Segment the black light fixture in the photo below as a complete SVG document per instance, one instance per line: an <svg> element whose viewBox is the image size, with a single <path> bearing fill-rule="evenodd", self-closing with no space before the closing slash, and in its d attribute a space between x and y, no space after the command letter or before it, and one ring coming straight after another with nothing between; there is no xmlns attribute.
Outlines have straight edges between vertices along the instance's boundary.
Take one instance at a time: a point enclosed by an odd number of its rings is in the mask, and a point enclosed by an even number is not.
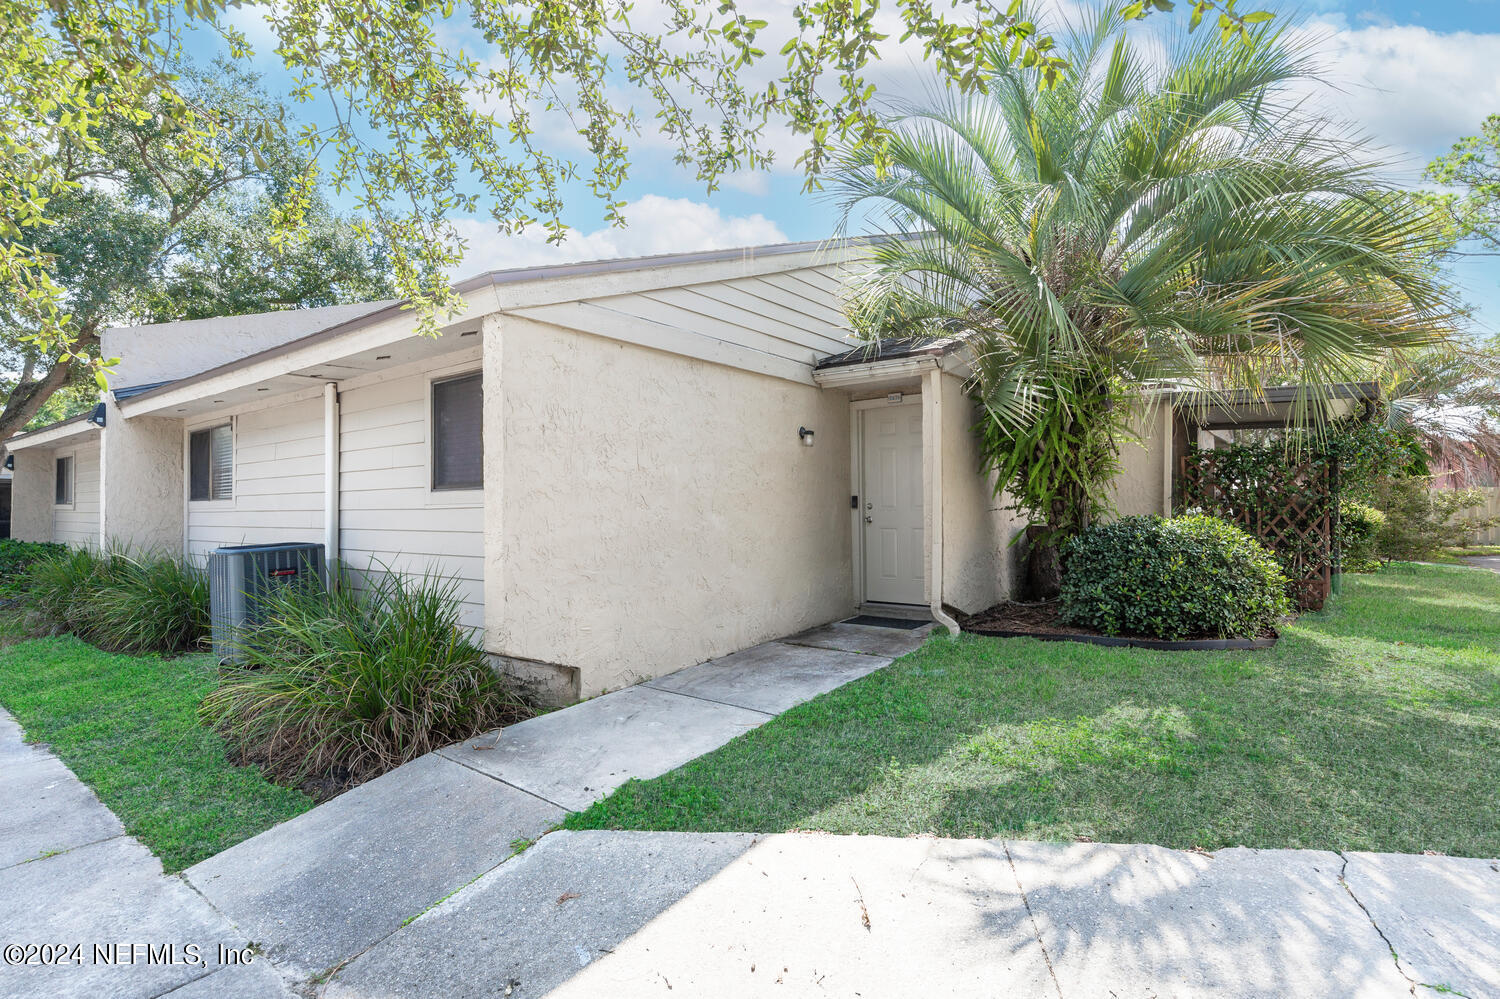
<svg viewBox="0 0 1500 999"><path fill-rule="evenodd" d="M4 464L4 468L7 470L14 470L14 454L7 454Z"/></svg>
<svg viewBox="0 0 1500 999"><path fill-rule="evenodd" d="M88 418L88 422L92 423L101 428L104 428L106 424L106 406L101 401L94 409Z"/></svg>
<svg viewBox="0 0 1500 999"><path fill-rule="evenodd" d="M814 431L805 427L799 427L798 433L802 444L810 448L814 443Z"/></svg>

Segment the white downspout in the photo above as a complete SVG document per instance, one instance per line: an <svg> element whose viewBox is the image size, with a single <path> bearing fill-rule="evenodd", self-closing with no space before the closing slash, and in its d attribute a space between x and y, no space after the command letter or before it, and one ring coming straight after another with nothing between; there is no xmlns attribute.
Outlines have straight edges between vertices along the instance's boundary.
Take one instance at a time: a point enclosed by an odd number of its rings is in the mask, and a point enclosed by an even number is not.
<svg viewBox="0 0 1500 999"><path fill-rule="evenodd" d="M324 532L325 564L330 572L340 553L340 508L340 401L337 383L329 382L324 385Z"/></svg>
<svg viewBox="0 0 1500 999"><path fill-rule="evenodd" d="M943 553L943 465L942 458L944 445L942 415L942 371L939 366L928 373L924 395L927 401L932 430L929 439L932 444L931 468L932 480L931 492L932 517L930 610L935 620L947 628L950 634L956 636L961 632L958 622L943 610L943 580L944 576Z"/></svg>

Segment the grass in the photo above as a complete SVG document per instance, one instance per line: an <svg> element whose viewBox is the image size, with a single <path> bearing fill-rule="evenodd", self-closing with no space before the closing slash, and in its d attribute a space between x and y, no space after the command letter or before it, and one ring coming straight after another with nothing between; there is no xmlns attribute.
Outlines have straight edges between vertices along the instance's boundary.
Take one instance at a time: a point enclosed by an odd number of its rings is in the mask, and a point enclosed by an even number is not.
<svg viewBox="0 0 1500 999"><path fill-rule="evenodd" d="M1464 547L1451 547L1429 556L1428 561L1458 565L1465 564L1465 558L1475 556L1500 556L1500 545L1472 545Z"/></svg>
<svg viewBox="0 0 1500 999"><path fill-rule="evenodd" d="M1257 653L1169 653L1019 639L938 638L887 668L800 706L692 763L652 781L631 783L566 821L566 827L717 831L824 830L837 833L1145 842L1179 848L1274 847L1500 855L1500 599L1500 574L1465 568L1395 565L1376 575L1346 577L1343 595L1287 628L1275 649Z"/></svg>
<svg viewBox="0 0 1500 999"><path fill-rule="evenodd" d="M313 801L300 791L272 785L255 768L234 766L228 761L223 740L198 722L198 704L215 683L213 660L206 655L169 659L109 654L69 636L26 641L0 648L0 703L18 719L30 741L44 742L116 813L128 831L158 855L168 871L180 870L311 807Z"/></svg>

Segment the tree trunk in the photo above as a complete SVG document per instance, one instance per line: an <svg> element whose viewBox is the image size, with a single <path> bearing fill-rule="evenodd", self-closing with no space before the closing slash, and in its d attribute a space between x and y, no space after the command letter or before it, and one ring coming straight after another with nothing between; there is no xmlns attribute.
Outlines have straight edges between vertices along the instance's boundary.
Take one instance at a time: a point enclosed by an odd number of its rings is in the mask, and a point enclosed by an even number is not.
<svg viewBox="0 0 1500 999"><path fill-rule="evenodd" d="M8 451L4 442L24 428L53 394L66 385L74 370L72 360L57 361L40 379L32 379L29 364L8 396L0 413L0 462L3 462ZM90 329L78 335L71 348L81 352L97 343L95 333Z"/></svg>
<svg viewBox="0 0 1500 999"><path fill-rule="evenodd" d="M1060 552L1055 540L1044 542L1039 539L1055 534L1048 528L1037 524L1027 527L1028 549L1026 571L1026 592L1029 600L1052 600L1059 595L1062 575Z"/></svg>

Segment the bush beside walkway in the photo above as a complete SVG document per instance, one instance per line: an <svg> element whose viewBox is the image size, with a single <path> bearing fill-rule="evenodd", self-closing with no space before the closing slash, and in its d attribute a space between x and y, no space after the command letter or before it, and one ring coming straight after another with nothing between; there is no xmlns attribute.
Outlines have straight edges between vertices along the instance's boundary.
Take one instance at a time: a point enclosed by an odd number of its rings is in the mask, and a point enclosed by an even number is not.
<svg viewBox="0 0 1500 999"><path fill-rule="evenodd" d="M1346 578L1346 593L1289 627L1275 649L1253 653L1169 653L1012 639L934 640L891 666L802 705L718 750L656 780L629 784L567 822L569 828L735 831L825 830L840 833L1077 839L1215 849L1231 845L1500 856L1500 575L1467 569L1397 564L1376 575Z"/></svg>

